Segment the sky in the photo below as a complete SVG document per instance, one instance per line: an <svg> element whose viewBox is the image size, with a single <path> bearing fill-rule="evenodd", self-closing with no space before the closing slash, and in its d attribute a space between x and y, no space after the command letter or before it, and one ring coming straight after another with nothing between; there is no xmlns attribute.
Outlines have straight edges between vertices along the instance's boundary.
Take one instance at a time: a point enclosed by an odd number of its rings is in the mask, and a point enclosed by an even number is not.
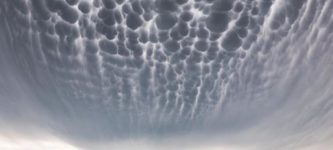
<svg viewBox="0 0 333 150"><path fill-rule="evenodd" d="M30 0L0 0L0 149L9 150L37 150L41 149L62 150L102 150L107 149L136 150L283 150L317 150L333 148L333 98L333 60L332 13L333 1L323 0L181 0L54 0L45 1Z"/></svg>

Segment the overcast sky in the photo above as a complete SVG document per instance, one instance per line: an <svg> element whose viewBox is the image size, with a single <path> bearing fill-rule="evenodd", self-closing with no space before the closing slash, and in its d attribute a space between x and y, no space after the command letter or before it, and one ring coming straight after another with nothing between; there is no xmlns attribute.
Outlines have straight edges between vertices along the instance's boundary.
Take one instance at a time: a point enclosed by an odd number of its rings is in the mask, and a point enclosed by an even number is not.
<svg viewBox="0 0 333 150"><path fill-rule="evenodd" d="M42 149L63 150L102 150L106 149L135 150L283 150L313 150L333 148L333 78L333 20L331 16L333 9L333 1L327 0L171 0L52 0L45 1L30 0L2 0L0 4L0 150L38 150Z"/></svg>

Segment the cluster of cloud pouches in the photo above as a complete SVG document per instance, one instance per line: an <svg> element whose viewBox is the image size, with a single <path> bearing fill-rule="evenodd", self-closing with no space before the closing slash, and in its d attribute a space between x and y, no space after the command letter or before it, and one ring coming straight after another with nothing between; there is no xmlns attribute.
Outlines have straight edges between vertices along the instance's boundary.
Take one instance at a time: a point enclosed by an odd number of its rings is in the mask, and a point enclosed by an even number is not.
<svg viewBox="0 0 333 150"><path fill-rule="evenodd" d="M31 1L14 1L25 24L33 31L32 36L36 36L39 47L34 53L39 54L36 59L47 65L59 86L60 95L66 95L65 99L74 99L87 104L93 103L114 113L118 112L127 113L128 117L122 117L122 120L127 118L138 123L150 123L155 124L161 122L171 123L177 120L190 121L207 113L219 109L223 102L230 80L237 77L236 70L246 56L246 51L256 39L272 1L269 1L194 1L183 0L139 1L110 0L94 1L83 1L73 0L63 1L57 0L43 1L33 0Z"/></svg>
<svg viewBox="0 0 333 150"><path fill-rule="evenodd" d="M22 68L24 76L28 79L27 84L32 86L40 107L47 110L45 115L51 118L53 125L47 125L64 134L70 132L70 136L83 138L89 140L88 136L109 138L147 134L180 134L187 131L215 130L222 133L247 128L272 116L280 111L299 104L296 99L306 99L289 93L302 93L315 90L303 89L302 81L312 77L311 69L324 64L331 64L330 60L319 58L331 47L330 42L320 41L326 39L331 40L330 29L333 25L330 15L333 2L322 0L9 0L0 2L2 15L10 25L12 41L18 58L25 63ZM328 84L311 87L324 90L332 86L324 74L322 79ZM322 101L327 102L328 95L323 94ZM309 76L300 77L303 73Z"/></svg>

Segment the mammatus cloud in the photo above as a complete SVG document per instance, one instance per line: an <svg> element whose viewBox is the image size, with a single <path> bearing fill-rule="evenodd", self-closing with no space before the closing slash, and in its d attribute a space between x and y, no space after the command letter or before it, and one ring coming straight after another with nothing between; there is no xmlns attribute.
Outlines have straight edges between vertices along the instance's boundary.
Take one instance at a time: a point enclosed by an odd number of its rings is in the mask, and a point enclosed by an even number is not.
<svg viewBox="0 0 333 150"><path fill-rule="evenodd" d="M333 64L332 39L333 21L332 15L333 1L327 0L2 0L0 6L0 149L32 149L80 149L162 150L166 149L199 150L286 150L317 150L332 148L333 92Z"/></svg>

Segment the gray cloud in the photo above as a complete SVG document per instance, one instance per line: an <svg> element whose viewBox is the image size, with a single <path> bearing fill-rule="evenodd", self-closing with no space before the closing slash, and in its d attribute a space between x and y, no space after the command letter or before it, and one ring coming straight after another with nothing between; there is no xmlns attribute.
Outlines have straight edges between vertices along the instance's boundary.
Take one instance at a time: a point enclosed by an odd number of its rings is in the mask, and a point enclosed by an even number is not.
<svg viewBox="0 0 333 150"><path fill-rule="evenodd" d="M331 16L333 2L322 0L254 0L219 0L181 0L127 1L119 0L27 0L5 0L0 2L0 51L0 148L19 149L30 144L32 150L48 147L56 149L162 149L215 150L233 149L237 150L294 149L299 150L332 148L332 101L333 75L332 28L333 22Z"/></svg>

